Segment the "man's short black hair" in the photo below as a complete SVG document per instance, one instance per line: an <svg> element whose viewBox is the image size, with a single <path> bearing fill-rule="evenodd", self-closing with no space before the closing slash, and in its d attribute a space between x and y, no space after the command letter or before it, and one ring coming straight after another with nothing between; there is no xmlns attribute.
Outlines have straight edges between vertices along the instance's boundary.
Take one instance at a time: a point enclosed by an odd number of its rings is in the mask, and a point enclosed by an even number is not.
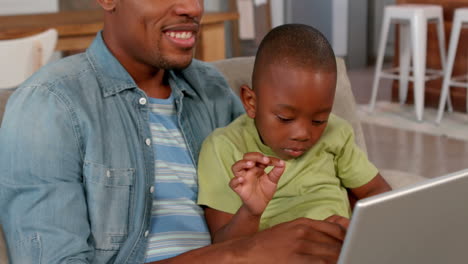
<svg viewBox="0 0 468 264"><path fill-rule="evenodd" d="M306 68L324 71L336 72L336 61L334 52L330 44L322 33L314 27L302 24L285 24L272 29L263 39L258 49L255 62L254 73L269 65L284 65L287 67L297 67Z"/></svg>

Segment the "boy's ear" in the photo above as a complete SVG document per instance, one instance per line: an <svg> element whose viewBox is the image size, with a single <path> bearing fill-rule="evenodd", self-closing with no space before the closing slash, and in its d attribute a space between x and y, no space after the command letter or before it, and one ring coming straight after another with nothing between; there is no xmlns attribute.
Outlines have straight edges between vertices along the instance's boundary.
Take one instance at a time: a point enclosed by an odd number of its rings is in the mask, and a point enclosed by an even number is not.
<svg viewBox="0 0 468 264"><path fill-rule="evenodd" d="M247 115L251 118L255 118L256 110L256 95L254 91L249 87L246 85L242 85L241 88L240 93L240 97Z"/></svg>
<svg viewBox="0 0 468 264"><path fill-rule="evenodd" d="M113 11L115 8L118 0L97 0L98 4L106 11Z"/></svg>

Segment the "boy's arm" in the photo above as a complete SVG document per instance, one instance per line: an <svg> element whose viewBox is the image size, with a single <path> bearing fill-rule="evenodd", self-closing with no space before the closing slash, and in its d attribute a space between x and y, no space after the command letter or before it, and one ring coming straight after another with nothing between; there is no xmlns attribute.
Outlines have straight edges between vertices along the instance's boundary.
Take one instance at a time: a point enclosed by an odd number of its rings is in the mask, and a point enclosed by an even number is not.
<svg viewBox="0 0 468 264"><path fill-rule="evenodd" d="M213 243L223 242L228 240L253 234L258 231L258 228L263 210L259 212L252 212L244 202L235 214L228 213L208 207L205 208L205 216L212 238ZM256 177L256 171L251 169L246 171L245 174L255 174L248 176ZM239 178L234 178L230 183L231 188L233 185L233 180L240 181ZM244 163L248 165L252 163Z"/></svg>
<svg viewBox="0 0 468 264"><path fill-rule="evenodd" d="M377 174L372 180L365 184L359 187L350 189L352 193L358 200L361 199L382 193L392 190L390 186L386 181L380 174L381 173L377 173Z"/></svg>
<svg viewBox="0 0 468 264"><path fill-rule="evenodd" d="M205 209L205 215L212 237L214 243L245 236L250 235L258 231L261 216L274 194L276 190L277 183L285 168L283 161L273 157L267 157L260 153L246 153L242 160L238 161L232 166L232 170L234 177L229 184L233 191L237 193L241 199L243 203L234 215L210 208ZM263 170L270 165L274 167L268 174Z"/></svg>
<svg viewBox="0 0 468 264"><path fill-rule="evenodd" d="M212 238L213 243L217 243L225 241L232 239L251 235L257 232L259 226L261 215L252 215L246 208L244 204L234 215L214 209L207 207L205 209L205 216Z"/></svg>

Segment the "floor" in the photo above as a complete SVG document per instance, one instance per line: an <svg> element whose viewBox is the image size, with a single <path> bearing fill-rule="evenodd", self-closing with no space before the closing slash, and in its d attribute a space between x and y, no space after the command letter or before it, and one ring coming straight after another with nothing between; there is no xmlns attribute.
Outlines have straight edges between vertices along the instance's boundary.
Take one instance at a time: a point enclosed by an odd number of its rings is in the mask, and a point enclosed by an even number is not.
<svg viewBox="0 0 468 264"><path fill-rule="evenodd" d="M393 170L406 172L430 178L435 177L466 168L468 168L468 141L462 141L440 136L434 136L426 134L374 125L362 124L369 155L369 159L381 170ZM348 70L348 74L357 103L362 103L367 104L370 99L371 89L373 80L374 68L373 66L365 68ZM381 80L379 89L378 100L391 100L391 81L387 80Z"/></svg>

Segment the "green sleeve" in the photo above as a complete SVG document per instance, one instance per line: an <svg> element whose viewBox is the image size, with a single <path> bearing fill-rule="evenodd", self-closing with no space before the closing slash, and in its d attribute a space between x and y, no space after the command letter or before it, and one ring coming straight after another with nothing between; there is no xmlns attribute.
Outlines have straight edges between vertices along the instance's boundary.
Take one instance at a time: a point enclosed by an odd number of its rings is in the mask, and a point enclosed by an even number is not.
<svg viewBox="0 0 468 264"><path fill-rule="evenodd" d="M229 213L234 214L243 203L238 196L229 186L229 182L233 175L231 171L231 166L243 156L232 143L221 137L217 137L216 133L212 133L203 143L198 163L198 181L199 185L198 204L207 206L217 210Z"/></svg>
<svg viewBox="0 0 468 264"><path fill-rule="evenodd" d="M356 188L366 184L376 176L378 172L378 170L368 159L366 155L355 143L353 129L349 124L346 124L341 131L343 142L342 148L336 158L336 167L338 174L338 176L341 180L343 185L348 188Z"/></svg>

